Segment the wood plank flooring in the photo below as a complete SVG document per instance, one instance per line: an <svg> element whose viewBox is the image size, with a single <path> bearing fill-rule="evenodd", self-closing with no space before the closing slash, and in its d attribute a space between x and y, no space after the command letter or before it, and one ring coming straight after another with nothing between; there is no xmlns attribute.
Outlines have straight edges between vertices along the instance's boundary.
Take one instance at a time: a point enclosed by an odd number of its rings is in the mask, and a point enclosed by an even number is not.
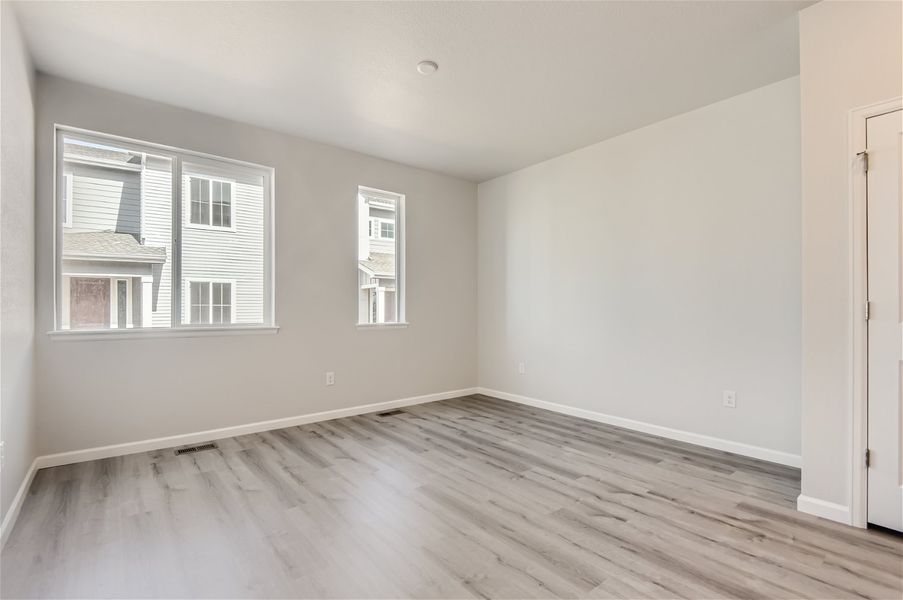
<svg viewBox="0 0 903 600"><path fill-rule="evenodd" d="M800 471L480 396L413 406L394 416L361 416L221 440L218 449L179 457L167 450L40 470L2 556L2 597L56 597L551 598L903 598L903 538L885 532L857 530L798 513L794 508Z"/></svg>

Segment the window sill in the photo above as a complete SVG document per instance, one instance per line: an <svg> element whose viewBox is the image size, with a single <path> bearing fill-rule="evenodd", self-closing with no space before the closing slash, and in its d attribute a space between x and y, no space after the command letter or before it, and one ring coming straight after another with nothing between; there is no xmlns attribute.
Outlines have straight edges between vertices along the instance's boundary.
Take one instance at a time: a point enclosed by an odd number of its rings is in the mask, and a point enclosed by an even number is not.
<svg viewBox="0 0 903 600"><path fill-rule="evenodd" d="M365 323L358 323L357 326L358 329L401 329L409 327L409 323L405 322L397 322L395 323L377 323L373 324Z"/></svg>
<svg viewBox="0 0 903 600"><path fill-rule="evenodd" d="M256 325L252 326L212 327L179 327L175 328L143 329L75 330L61 330L51 331L46 334L52 339L60 341L120 340L151 338L171 338L204 337L241 335L266 335L279 333L279 326L272 326Z"/></svg>

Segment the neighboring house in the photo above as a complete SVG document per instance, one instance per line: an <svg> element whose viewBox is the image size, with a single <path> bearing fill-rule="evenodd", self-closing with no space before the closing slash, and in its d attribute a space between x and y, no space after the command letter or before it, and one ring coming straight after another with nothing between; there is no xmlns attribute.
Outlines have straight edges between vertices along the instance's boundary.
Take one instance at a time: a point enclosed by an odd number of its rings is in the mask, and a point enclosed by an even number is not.
<svg viewBox="0 0 903 600"><path fill-rule="evenodd" d="M359 254L358 258L359 300L359 323L387 323L397 321L396 274L396 201L389 197L361 192L359 196Z"/></svg>
<svg viewBox="0 0 903 600"><path fill-rule="evenodd" d="M63 228L61 326L66 329L169 327L172 323L173 202L172 159L68 138L64 142L61 219ZM262 323L263 317L263 186L261 178L222 172L219 166L186 163L182 165L181 315L184 324Z"/></svg>

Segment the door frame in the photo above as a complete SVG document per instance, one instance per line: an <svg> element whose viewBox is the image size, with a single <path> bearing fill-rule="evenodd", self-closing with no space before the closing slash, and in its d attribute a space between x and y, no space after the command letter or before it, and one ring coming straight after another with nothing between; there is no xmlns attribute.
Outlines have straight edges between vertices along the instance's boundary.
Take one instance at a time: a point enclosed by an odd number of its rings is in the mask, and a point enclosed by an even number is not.
<svg viewBox="0 0 903 600"><path fill-rule="evenodd" d="M852 526L866 528L868 522L867 471L865 464L865 453L867 448L868 418L868 329L865 315L867 296L867 174L863 167L863 158L859 153L866 151L866 135L867 119L903 108L903 96L855 109L849 112L848 162L850 209L851 303L850 327L851 335L851 393L852 403L850 517Z"/></svg>

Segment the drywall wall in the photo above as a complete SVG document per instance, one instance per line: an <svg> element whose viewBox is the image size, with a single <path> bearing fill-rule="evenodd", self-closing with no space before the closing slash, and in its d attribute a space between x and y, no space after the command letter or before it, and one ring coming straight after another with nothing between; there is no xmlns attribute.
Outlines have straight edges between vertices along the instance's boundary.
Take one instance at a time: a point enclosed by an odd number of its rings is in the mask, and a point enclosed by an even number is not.
<svg viewBox="0 0 903 600"><path fill-rule="evenodd" d="M39 379L39 453L46 454L186 433L472 387L476 379L476 184L278 133L40 74L37 83L37 357L42 375ZM276 335L85 341L59 341L44 334L52 328L52 150L54 122L268 165L275 168L276 218L276 318L281 330ZM357 329L356 196L359 184L406 194L407 252L407 329ZM325 387L325 371L336 373L336 385Z"/></svg>
<svg viewBox="0 0 903 600"><path fill-rule="evenodd" d="M800 451L800 220L798 78L791 78L570 153L479 185L479 383L481 387L762 448L792 460ZM722 408L722 391L737 391L737 408Z"/></svg>
<svg viewBox="0 0 903 600"><path fill-rule="evenodd" d="M802 148L802 367L803 396L802 429L802 495L833 508L839 519L848 521L851 491L852 429L851 270L850 173L855 163L849 155L848 134L850 110L903 95L903 51L901 3L897 2L821 2L800 12Z"/></svg>
<svg viewBox="0 0 903 600"><path fill-rule="evenodd" d="M33 70L21 38L12 5L4 1L0 6L0 108L0 179L0 434L4 443L5 458L2 470L0 513L4 520L35 456L34 333L34 139Z"/></svg>

